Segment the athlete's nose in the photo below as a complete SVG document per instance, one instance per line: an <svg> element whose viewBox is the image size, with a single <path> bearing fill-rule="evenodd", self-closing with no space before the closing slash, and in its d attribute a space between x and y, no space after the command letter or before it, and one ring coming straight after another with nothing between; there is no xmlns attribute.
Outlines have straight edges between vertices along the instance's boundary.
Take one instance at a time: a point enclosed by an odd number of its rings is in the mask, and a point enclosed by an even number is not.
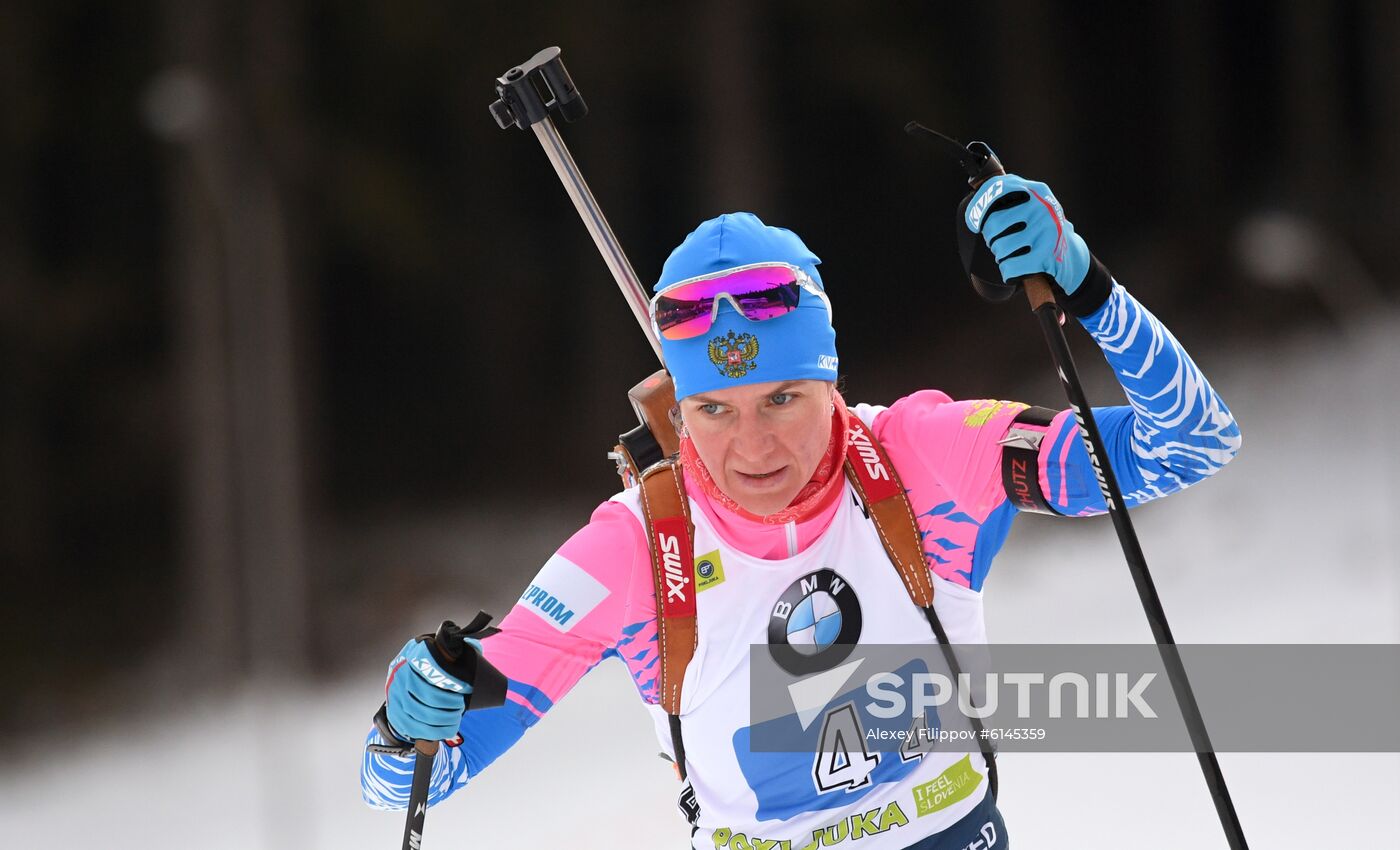
<svg viewBox="0 0 1400 850"><path fill-rule="evenodd" d="M771 424L767 422L760 416L740 416L731 445L733 452L737 459L744 463L762 463L771 454L776 442ZM749 472L770 471L755 469L745 469Z"/></svg>

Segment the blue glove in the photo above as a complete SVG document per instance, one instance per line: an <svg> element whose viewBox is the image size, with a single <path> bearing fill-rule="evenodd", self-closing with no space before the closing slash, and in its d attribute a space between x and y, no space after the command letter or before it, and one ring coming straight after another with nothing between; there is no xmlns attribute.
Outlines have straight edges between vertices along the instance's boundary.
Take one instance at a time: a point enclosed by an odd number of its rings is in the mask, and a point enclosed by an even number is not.
<svg viewBox="0 0 1400 850"><path fill-rule="evenodd" d="M1076 234L1072 225L1065 217L1061 206L1046 184L1026 180L1016 175L1009 174L989 179L971 196L964 210L964 223L973 234L980 233L994 256L1004 281L1035 273L1049 274L1066 295L1072 295L1084 281L1091 268L1091 255L1083 239Z"/></svg>
<svg viewBox="0 0 1400 850"><path fill-rule="evenodd" d="M391 665L386 688L387 718L393 731L400 739L438 741L455 739L466 707L466 697L474 691L472 685L445 672L427 647L432 635L409 640ZM478 640L469 638L465 640L479 655L482 647Z"/></svg>

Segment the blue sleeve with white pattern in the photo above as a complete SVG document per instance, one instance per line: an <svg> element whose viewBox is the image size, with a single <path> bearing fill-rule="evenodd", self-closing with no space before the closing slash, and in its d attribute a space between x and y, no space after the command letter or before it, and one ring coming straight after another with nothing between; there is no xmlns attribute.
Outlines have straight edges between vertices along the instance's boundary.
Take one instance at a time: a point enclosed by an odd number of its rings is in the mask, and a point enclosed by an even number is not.
<svg viewBox="0 0 1400 850"><path fill-rule="evenodd" d="M1176 339L1144 306L1115 281L1108 300L1095 312L1079 320L1100 347L1127 397L1128 406L1094 408L1094 415L1125 500L1130 507L1177 492L1214 474L1236 455L1241 445L1241 433L1232 413ZM1061 513L1077 516L1103 513L1107 507L1073 416L1062 416L1042 444L1048 500Z"/></svg>

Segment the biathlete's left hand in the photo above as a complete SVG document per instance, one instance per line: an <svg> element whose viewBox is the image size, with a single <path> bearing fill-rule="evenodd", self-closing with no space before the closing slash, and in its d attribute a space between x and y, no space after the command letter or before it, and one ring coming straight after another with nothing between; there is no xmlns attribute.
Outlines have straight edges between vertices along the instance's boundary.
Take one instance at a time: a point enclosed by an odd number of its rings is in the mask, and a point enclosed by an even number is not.
<svg viewBox="0 0 1400 850"><path fill-rule="evenodd" d="M980 234L993 255L1006 282L1034 273L1048 273L1067 296L1073 294L1084 281L1091 268L1091 255L1083 239L1075 233L1060 204L1046 184L1027 180L1013 173L989 179L973 193L964 209L964 224L974 234Z"/></svg>

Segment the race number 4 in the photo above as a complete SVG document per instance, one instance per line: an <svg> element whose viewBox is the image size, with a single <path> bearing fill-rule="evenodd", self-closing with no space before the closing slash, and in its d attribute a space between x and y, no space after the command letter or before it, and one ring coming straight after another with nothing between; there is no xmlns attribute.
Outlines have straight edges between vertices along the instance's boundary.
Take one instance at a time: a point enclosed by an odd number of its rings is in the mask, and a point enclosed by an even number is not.
<svg viewBox="0 0 1400 850"><path fill-rule="evenodd" d="M848 702L825 712L819 736L819 742L813 764L813 779L819 794L841 789L848 791L864 787L870 783L872 774L878 766L882 753L870 753L854 702ZM915 716L899 750L900 759L904 762L916 761L935 749L934 736L930 733L926 716Z"/></svg>
<svg viewBox="0 0 1400 850"><path fill-rule="evenodd" d="M854 702L848 702L827 712L824 716L813 766L813 778L819 792L824 793L838 789L853 790L869 784L871 774L879 763L879 753L871 754L867 747Z"/></svg>
<svg viewBox="0 0 1400 850"><path fill-rule="evenodd" d="M933 751L934 745L933 735L929 732L926 716L921 714L915 717L907 736L900 750L901 759L906 762L912 761L922 758L925 754Z"/></svg>

